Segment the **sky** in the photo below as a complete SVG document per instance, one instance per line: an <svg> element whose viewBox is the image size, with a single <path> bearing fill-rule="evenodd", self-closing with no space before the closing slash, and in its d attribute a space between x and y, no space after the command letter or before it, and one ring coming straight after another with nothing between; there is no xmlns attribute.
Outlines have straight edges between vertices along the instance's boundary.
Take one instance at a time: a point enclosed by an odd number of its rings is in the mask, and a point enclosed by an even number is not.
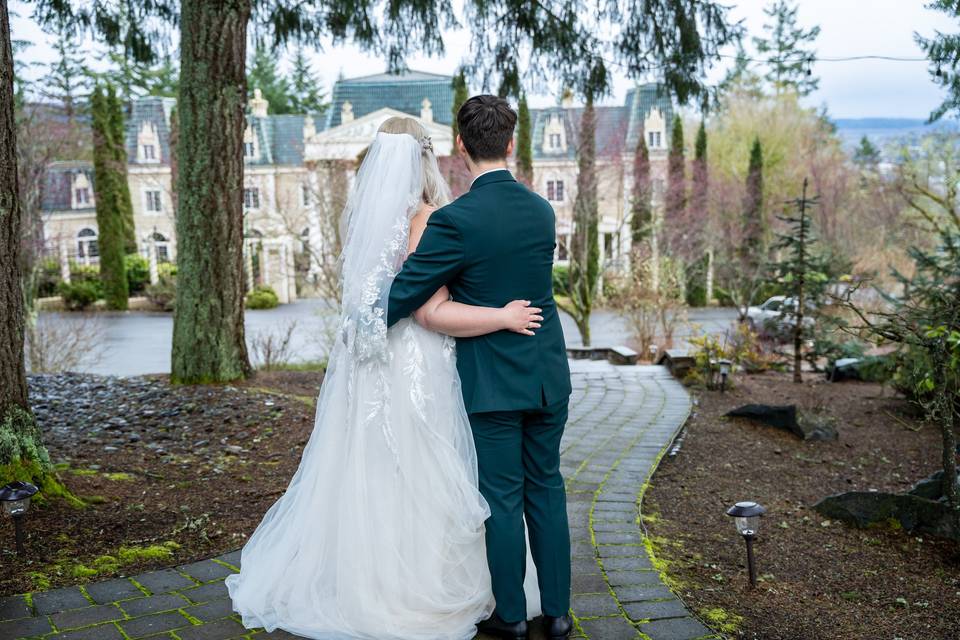
<svg viewBox="0 0 960 640"><path fill-rule="evenodd" d="M960 27L944 14L927 9L925 0L799 0L798 19L805 28L818 24L822 30L815 46L818 57L839 57L869 55L922 58L923 54L914 41L914 32L930 37L935 31L956 32ZM825 105L834 118L890 117L905 118L924 118L941 102L942 94L929 78L926 62L904 62L877 60L847 62L818 61L813 67L814 74L820 78L820 88L806 100L812 106ZM339 74L349 77L380 73L386 69L386 60L351 46L331 47L327 42L321 50L310 52L314 69L328 93ZM18 0L12 0L9 8L20 16L12 18L13 37L35 43L22 54L28 61L49 62L55 57L49 44L50 40L29 17L31 7ZM468 53L470 33L460 30L445 32L446 54L442 58L408 57L407 64L412 69L451 75ZM725 1L732 6L733 19L742 19L749 35L760 35L767 18L763 12L768 0ZM620 74L615 76L612 95L603 100L609 104L619 104L634 81ZM545 94L530 96L531 106L538 107L556 103L556 95ZM717 81L731 60L727 59L710 76L709 80ZM93 54L98 46L88 41L84 46Z"/></svg>

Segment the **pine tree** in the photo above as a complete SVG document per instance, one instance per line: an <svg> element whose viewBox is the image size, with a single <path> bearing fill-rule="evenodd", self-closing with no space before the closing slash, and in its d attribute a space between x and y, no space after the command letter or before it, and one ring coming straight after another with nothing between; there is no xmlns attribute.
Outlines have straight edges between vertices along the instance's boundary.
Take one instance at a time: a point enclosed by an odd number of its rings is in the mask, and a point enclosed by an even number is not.
<svg viewBox="0 0 960 640"><path fill-rule="evenodd" d="M531 134L531 120L525 94L521 94L518 107L517 141L516 154L517 178L528 187L532 187L534 178L533 173Z"/></svg>
<svg viewBox="0 0 960 640"><path fill-rule="evenodd" d="M754 37L754 43L759 53L766 57L768 68L766 78L771 84L778 95L787 89L795 91L801 96L806 96L818 89L819 79L812 75L811 65L815 58L815 52L811 46L820 34L820 26L815 26L806 31L797 25L797 8L791 0L776 0L764 12L773 22L764 24L764 31L768 33L768 37Z"/></svg>
<svg viewBox="0 0 960 640"><path fill-rule="evenodd" d="M78 102L89 86L89 76L85 68L81 48L75 33L62 16L52 25L44 30L54 38L54 50L57 58L45 65L47 70L45 87L42 93L47 97L63 105L65 113L72 127L79 109Z"/></svg>
<svg viewBox="0 0 960 640"><path fill-rule="evenodd" d="M259 89L263 98L269 103L269 112L273 114L287 114L292 112L292 92L289 81L278 71L276 54L259 42L254 49L247 80L248 88L248 97L252 97L254 90Z"/></svg>
<svg viewBox="0 0 960 640"><path fill-rule="evenodd" d="M959 34L938 32L933 38L925 38L917 34L913 35L915 40L931 62L929 72L933 81L947 92L946 98L930 115L929 119L932 123L947 114L960 112L960 40ZM932 0L926 7L946 14L951 18L960 20L960 4L954 0Z"/></svg>
<svg viewBox="0 0 960 640"><path fill-rule="evenodd" d="M675 115L672 126L671 144L668 159L668 190L666 196L666 215L669 223L674 223L681 217L685 207L686 193L686 182L684 140L682 121L679 115Z"/></svg>
<svg viewBox="0 0 960 640"><path fill-rule="evenodd" d="M452 138L454 142L456 146L456 139L459 134L457 116L460 108L469 97L468 89L464 72L462 68L454 77L452 87L454 95L453 99L452 112L453 117L452 122Z"/></svg>
<svg viewBox="0 0 960 640"><path fill-rule="evenodd" d="M136 65L141 70L135 77L137 90L145 95L164 97L176 97L179 89L179 70L171 55L167 53L157 65Z"/></svg>
<svg viewBox="0 0 960 640"><path fill-rule="evenodd" d="M745 254L747 264L755 268L764 262L764 253L766 229L763 206L763 156L762 147L759 137L755 137L753 144L751 148L747 175L743 217L743 233L742 250Z"/></svg>
<svg viewBox="0 0 960 640"><path fill-rule="evenodd" d="M863 135L853 155L853 162L862 169L867 170L875 170L880 161L881 157L880 150L874 145L866 135Z"/></svg>
<svg viewBox="0 0 960 640"><path fill-rule="evenodd" d="M709 179L707 159L707 134L704 121L701 120L695 143L695 153L692 168L691 205L697 214L698 219L702 219L706 211L709 186Z"/></svg>
<svg viewBox="0 0 960 640"><path fill-rule="evenodd" d="M701 121L696 137L692 173L691 198L690 207L692 211L691 222L697 227L696 231L700 236L704 246L704 255L693 264L688 272L688 283L687 290L688 300L701 304L709 304L713 295L713 240L710 234L708 202L709 190L709 172L707 158L707 134L704 120Z"/></svg>
<svg viewBox="0 0 960 640"><path fill-rule="evenodd" d="M588 93L581 119L579 137L577 191L573 212L573 228L569 274L569 302L562 305L563 309L572 316L578 328L584 346L591 345L590 318L599 278L600 266L596 162L596 117L592 94Z"/></svg>
<svg viewBox="0 0 960 640"><path fill-rule="evenodd" d="M315 75L309 60L305 54L302 45L295 47L289 83L291 88L291 112L299 114L320 114L326 111L328 105L325 101L324 93L319 89L320 84Z"/></svg>
<svg viewBox="0 0 960 640"><path fill-rule="evenodd" d="M94 145L94 181L100 258L99 265L101 278L104 288L104 297L108 308L116 310L126 310L128 303L128 282L126 277L124 257L126 252L125 244L127 235L125 214L121 183L126 184L126 158L118 167L116 147L122 145L122 139L117 141L114 114L115 106L119 105L114 88L108 85L105 89L98 85L93 92L91 100L91 110Z"/></svg>
<svg viewBox="0 0 960 640"><path fill-rule="evenodd" d="M793 382L802 383L802 349L805 338L805 314L811 303L819 298L827 281L825 268L814 252L816 241L808 209L817 204L818 197L807 198L808 179L804 178L801 196L790 203L797 212L795 216L778 216L786 225L786 230L778 235L778 241L774 247L783 251L783 258L775 267L775 274L789 294L794 308L793 317L789 319L793 324L794 361L793 372Z"/></svg>

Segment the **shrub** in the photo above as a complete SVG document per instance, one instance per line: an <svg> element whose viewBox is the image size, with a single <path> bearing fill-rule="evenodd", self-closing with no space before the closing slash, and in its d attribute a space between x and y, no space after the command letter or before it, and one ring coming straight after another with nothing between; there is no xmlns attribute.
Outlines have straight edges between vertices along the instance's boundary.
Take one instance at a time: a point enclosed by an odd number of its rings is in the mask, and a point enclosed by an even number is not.
<svg viewBox="0 0 960 640"><path fill-rule="evenodd" d="M246 307L249 309L271 309L279 306L279 300L277 295L271 287L263 285L257 287L246 296Z"/></svg>
<svg viewBox="0 0 960 640"><path fill-rule="evenodd" d="M144 257L137 254L127 254L124 260L129 293L131 296L142 294L149 283L149 261Z"/></svg>
<svg viewBox="0 0 960 640"><path fill-rule="evenodd" d="M171 311L174 309L176 293L176 279L172 277L160 277L156 284L150 284L146 286L144 292L149 301L163 311Z"/></svg>
<svg viewBox="0 0 960 640"><path fill-rule="evenodd" d="M553 292L555 296L569 296L569 267L564 265L556 265L553 269Z"/></svg>
<svg viewBox="0 0 960 640"><path fill-rule="evenodd" d="M57 295L59 284L61 281L61 274L60 265L56 259L47 259L40 264L37 271L37 275L35 295L38 297L49 297Z"/></svg>
<svg viewBox="0 0 960 640"><path fill-rule="evenodd" d="M74 263L70 263L71 282L100 282L100 275L98 266L88 265L81 265Z"/></svg>
<svg viewBox="0 0 960 640"><path fill-rule="evenodd" d="M80 280L72 283L61 282L58 288L65 305L70 310L83 310L92 304L101 297L100 292L99 282Z"/></svg>

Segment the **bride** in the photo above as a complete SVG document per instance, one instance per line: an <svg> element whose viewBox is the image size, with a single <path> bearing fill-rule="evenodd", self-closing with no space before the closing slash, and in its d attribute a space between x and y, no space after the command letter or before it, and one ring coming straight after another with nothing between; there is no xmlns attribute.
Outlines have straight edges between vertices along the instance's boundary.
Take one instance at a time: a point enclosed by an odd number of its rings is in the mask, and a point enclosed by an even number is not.
<svg viewBox="0 0 960 640"><path fill-rule="evenodd" d="M405 257L414 250L431 212L451 199L424 128L413 118L395 117L384 122L361 164L343 216L342 307L338 336L319 395L314 429L286 493L272 506L242 551L241 572L225 580L235 608L248 628L282 629L307 638L330 640L465 640L475 636L475 624L493 613L494 605L485 553L483 524L490 512L478 489L476 453L462 399L453 338L424 329L412 317L387 330L385 323L389 288ZM475 336L502 330L529 334L541 318L528 301L514 301L500 309L471 307L450 301L444 287L428 303L431 323L452 336ZM525 585L530 618L540 613L535 571L529 557Z"/></svg>

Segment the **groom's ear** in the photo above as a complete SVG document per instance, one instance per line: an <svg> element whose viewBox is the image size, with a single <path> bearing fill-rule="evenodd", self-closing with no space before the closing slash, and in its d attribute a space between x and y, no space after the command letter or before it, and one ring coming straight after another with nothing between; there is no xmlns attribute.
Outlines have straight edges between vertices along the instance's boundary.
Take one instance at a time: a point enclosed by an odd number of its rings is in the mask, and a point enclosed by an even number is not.
<svg viewBox="0 0 960 640"><path fill-rule="evenodd" d="M514 138L511 137L507 144L506 151L506 158L513 156L515 144L514 142Z"/></svg>
<svg viewBox="0 0 960 640"><path fill-rule="evenodd" d="M456 148L462 157L469 157L469 154L464 144L461 135L457 134L455 141Z"/></svg>

